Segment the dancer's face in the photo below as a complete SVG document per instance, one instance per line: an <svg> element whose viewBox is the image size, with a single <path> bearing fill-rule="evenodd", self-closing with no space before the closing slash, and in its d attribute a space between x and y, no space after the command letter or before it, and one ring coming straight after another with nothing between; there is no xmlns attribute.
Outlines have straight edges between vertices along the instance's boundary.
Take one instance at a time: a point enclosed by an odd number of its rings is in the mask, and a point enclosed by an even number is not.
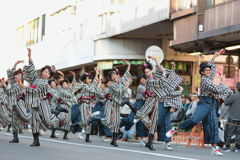
<svg viewBox="0 0 240 160"><path fill-rule="evenodd" d="M100 87L103 91L105 88L105 84L101 84Z"/></svg>
<svg viewBox="0 0 240 160"><path fill-rule="evenodd" d="M14 78L15 82L17 82L22 80L22 74L18 73L20 74L15 75Z"/></svg>
<svg viewBox="0 0 240 160"><path fill-rule="evenodd" d="M53 89L56 89L56 85L57 86L55 81L52 81L50 85Z"/></svg>
<svg viewBox="0 0 240 160"><path fill-rule="evenodd" d="M205 68L202 72L201 70L202 75L206 77L210 77L211 75L211 69L209 67Z"/></svg>
<svg viewBox="0 0 240 160"><path fill-rule="evenodd" d="M92 83L92 79L89 78L89 77L85 77L87 78L83 81L87 84L91 84Z"/></svg>
<svg viewBox="0 0 240 160"><path fill-rule="evenodd" d="M50 73L48 69L46 69L41 73L41 77L44 79L49 79L50 77Z"/></svg>
<svg viewBox="0 0 240 160"><path fill-rule="evenodd" d="M68 90L68 86L69 86L67 82L63 82L62 87L62 88L66 90L67 88Z"/></svg>
<svg viewBox="0 0 240 160"><path fill-rule="evenodd" d="M146 77L151 78L152 76L152 70L151 70L147 68L146 67L144 71L146 76Z"/></svg>
<svg viewBox="0 0 240 160"><path fill-rule="evenodd" d="M111 87L110 86L112 82L113 81L108 81L106 84L107 87Z"/></svg>
<svg viewBox="0 0 240 160"><path fill-rule="evenodd" d="M112 81L117 82L118 82L119 76L113 73L111 76Z"/></svg>
<svg viewBox="0 0 240 160"><path fill-rule="evenodd" d="M144 85L146 84L146 82L145 78L141 78L140 81L141 84Z"/></svg>

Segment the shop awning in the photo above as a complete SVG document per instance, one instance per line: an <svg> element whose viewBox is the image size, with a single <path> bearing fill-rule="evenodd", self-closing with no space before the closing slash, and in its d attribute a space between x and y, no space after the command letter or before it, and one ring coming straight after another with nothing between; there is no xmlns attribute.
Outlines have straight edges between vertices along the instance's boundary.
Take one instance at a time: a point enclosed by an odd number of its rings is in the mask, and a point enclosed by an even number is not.
<svg viewBox="0 0 240 160"><path fill-rule="evenodd" d="M114 64L125 64L127 63L120 61L122 60L116 60L112 61L107 61L97 62L97 66L99 70L107 70L112 69ZM142 64L146 61L141 60L143 61L139 60L141 61L129 61L130 64L135 65Z"/></svg>
<svg viewBox="0 0 240 160"><path fill-rule="evenodd" d="M179 70L186 71L186 62L175 62L176 66L176 68L174 69ZM170 63L172 62L168 62L164 61L166 62L162 62L162 64L165 68L170 69L172 69L172 65Z"/></svg>

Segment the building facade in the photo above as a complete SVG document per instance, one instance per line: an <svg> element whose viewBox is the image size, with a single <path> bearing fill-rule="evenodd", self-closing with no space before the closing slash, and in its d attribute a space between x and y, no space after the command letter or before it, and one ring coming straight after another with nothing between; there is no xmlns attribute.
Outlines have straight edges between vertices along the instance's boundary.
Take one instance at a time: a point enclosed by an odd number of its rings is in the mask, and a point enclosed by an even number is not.
<svg viewBox="0 0 240 160"><path fill-rule="evenodd" d="M185 53L181 53L177 50L169 48L170 41L175 41L175 21L172 20L172 9L175 4L176 7L175 1L167 0L66 0L33 0L16 0L15 10L19 18L16 19L15 32L16 54L26 52L26 47L32 48L33 52L33 59L37 61L36 66L39 68L47 64L54 64L58 70L63 71L67 77L71 78L67 71L74 70L78 76L85 72L94 72L93 67L98 66L101 71L100 78L106 77L109 69L116 65L121 72L125 70L126 65L121 63L121 59L128 59L132 65L132 71L133 79L136 79L137 74L141 73L139 66L145 59L145 53L148 47L155 45L161 48L164 53L164 60L163 65L168 68L171 68L170 62L175 61L177 65L177 71L185 80L182 85L184 86L186 95L190 92L195 92L194 86L192 80L195 73L194 68L197 64L199 58ZM179 4L193 7L197 7L197 1L178 1ZM138 84L134 83L134 87Z"/></svg>

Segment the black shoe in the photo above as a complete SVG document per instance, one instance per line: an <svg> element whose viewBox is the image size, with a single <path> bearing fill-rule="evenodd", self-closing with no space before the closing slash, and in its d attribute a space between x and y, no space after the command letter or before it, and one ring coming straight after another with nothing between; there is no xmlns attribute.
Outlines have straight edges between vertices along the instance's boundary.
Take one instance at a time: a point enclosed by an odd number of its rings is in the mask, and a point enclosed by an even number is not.
<svg viewBox="0 0 240 160"><path fill-rule="evenodd" d="M9 143L19 143L18 134L17 130L16 132L15 130L13 133L13 138L10 142L9 140Z"/></svg>
<svg viewBox="0 0 240 160"><path fill-rule="evenodd" d="M125 104L129 106L129 107L133 112L136 116L137 110L137 109L134 104L132 104L128 98L124 98L121 104L121 106L124 106Z"/></svg>
<svg viewBox="0 0 240 160"><path fill-rule="evenodd" d="M10 131L11 124L9 125L8 126L7 132L11 132Z"/></svg>
<svg viewBox="0 0 240 160"><path fill-rule="evenodd" d="M116 144L117 133L113 133L112 142L110 144L114 146L118 147L117 142Z"/></svg>
<svg viewBox="0 0 240 160"><path fill-rule="evenodd" d="M23 132L21 128L19 131L19 134L23 134Z"/></svg>
<svg viewBox="0 0 240 160"><path fill-rule="evenodd" d="M85 142L91 143L92 141L91 142L89 138L90 134L86 134L86 137Z"/></svg>
<svg viewBox="0 0 240 160"><path fill-rule="evenodd" d="M75 123L75 124L70 125L70 130L74 135L75 133L75 128L79 126L79 123Z"/></svg>
<svg viewBox="0 0 240 160"><path fill-rule="evenodd" d="M100 122L101 122L101 117L93 117L91 115L88 121L88 125L89 124L95 121Z"/></svg>
<svg viewBox="0 0 240 160"><path fill-rule="evenodd" d="M57 137L56 137L55 133L56 129L57 128L53 128L52 130L52 134L51 134L50 138L59 138Z"/></svg>
<svg viewBox="0 0 240 160"><path fill-rule="evenodd" d="M33 136L34 140L32 144L30 146L34 147L35 146L40 146L39 139L39 132L35 133L33 133Z"/></svg>
<svg viewBox="0 0 240 160"><path fill-rule="evenodd" d="M65 130L64 131L64 135L63 139L68 140L70 139L67 137L69 131Z"/></svg>
<svg viewBox="0 0 240 160"><path fill-rule="evenodd" d="M147 144L144 146L146 147L153 151L155 151L155 149L153 147L152 143L154 136L154 134L150 134L149 137Z"/></svg>
<svg viewBox="0 0 240 160"><path fill-rule="evenodd" d="M66 108L62 107L59 105L58 104L55 110L59 110L57 111L62 112L68 113L69 112Z"/></svg>

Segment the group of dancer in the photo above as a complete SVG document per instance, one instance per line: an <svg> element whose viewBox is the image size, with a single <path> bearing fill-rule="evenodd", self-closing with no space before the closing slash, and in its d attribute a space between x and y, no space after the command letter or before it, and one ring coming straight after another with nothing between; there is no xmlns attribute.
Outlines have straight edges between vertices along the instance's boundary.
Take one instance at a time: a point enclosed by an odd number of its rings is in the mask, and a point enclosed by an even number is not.
<svg viewBox="0 0 240 160"><path fill-rule="evenodd" d="M124 59L128 67L121 78L119 72L116 68L110 70L105 82L106 87L101 89L101 82L98 77L100 71L95 67L95 77L90 73L83 73L78 83L74 72L69 72L74 76L71 84L60 71L56 71L54 66L47 65L40 69L38 74L32 59L32 51L28 47L28 52L29 64L24 66L23 69L16 69L17 65L25 62L21 61L17 61L11 70L7 71L9 85L7 86L4 79L0 80L0 121L3 125L8 126L12 125L13 138L9 143L19 143L18 133L23 127L24 123L31 124L34 142L30 146L40 146L39 137L39 133L41 129L46 131L52 126L52 131L51 138L57 138L55 133L60 123L64 134L63 139L68 140L68 134L70 130L74 134L78 127L84 128L86 134L85 142L91 142L90 137L92 122L106 127L112 134L112 140L110 144L114 146L118 146L116 139L119 131L121 121L120 110L123 105L128 105L132 112L122 122L131 127L135 122L137 129L142 131L137 133L138 138L148 136L148 141L145 146L151 150L155 150L153 146L154 131L158 130L158 141L162 141L166 142L165 147L168 150L172 150L170 145L171 137L179 129L189 130L202 121L205 134L204 139L205 143L211 143L213 147L212 154L217 155L222 155L215 144L218 143L218 127L215 107L220 100L232 94L232 91L221 83L218 87L212 83L215 73L214 59L220 55L220 51L215 53L212 60L208 64L204 62L200 65L201 83L201 98L197 109L194 115L189 119L180 124L177 128L170 129L170 107L182 108L181 95L183 89L180 85L183 79L175 73L175 65L172 61L172 70L166 69L160 65L155 57L151 57L156 63L156 68L154 73L152 63L146 62L140 66L145 76L138 76L139 85L137 88L136 101L134 105L130 101L130 97L124 96L132 82L130 71L131 64ZM72 123L73 108L78 108L80 115L79 120ZM104 112L92 112L91 102L97 100L94 111L101 111L104 107ZM60 73L60 80L58 81L52 78L55 72ZM81 96L76 98L75 93L81 89ZM23 84L23 80L31 84L27 86ZM102 134L108 134L105 129Z"/></svg>

